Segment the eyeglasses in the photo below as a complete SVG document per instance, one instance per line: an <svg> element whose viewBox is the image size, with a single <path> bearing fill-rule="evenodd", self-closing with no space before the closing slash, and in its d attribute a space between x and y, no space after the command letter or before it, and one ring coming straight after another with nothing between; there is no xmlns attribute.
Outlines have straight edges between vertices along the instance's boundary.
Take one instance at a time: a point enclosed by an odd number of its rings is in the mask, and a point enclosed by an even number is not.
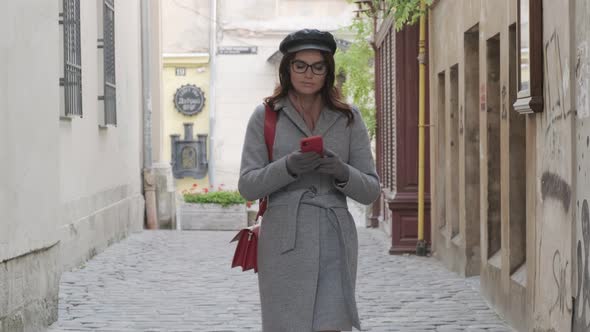
<svg viewBox="0 0 590 332"><path fill-rule="evenodd" d="M327 65L322 61L311 64L307 64L306 62L299 60L295 60L291 62L291 66L293 71L301 74L306 73L308 68L311 68L312 73L316 75L325 75L327 72Z"/></svg>

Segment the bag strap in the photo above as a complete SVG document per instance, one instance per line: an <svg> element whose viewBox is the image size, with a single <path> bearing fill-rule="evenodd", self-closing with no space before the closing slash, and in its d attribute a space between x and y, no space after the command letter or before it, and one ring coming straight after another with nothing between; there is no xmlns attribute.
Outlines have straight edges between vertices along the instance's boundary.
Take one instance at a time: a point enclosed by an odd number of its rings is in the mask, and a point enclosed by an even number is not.
<svg viewBox="0 0 590 332"><path fill-rule="evenodd" d="M265 112L264 133L265 143L267 148L269 164L271 161L272 163L273 149L275 137L278 112L272 110L271 105L265 104ZM259 200L259 210L256 216L256 220L265 213L267 206L268 197L264 197Z"/></svg>
<svg viewBox="0 0 590 332"><path fill-rule="evenodd" d="M274 141L276 132L277 116L277 112L271 109L271 105L265 104L265 117L264 132L265 142L267 147L269 163L272 161Z"/></svg>

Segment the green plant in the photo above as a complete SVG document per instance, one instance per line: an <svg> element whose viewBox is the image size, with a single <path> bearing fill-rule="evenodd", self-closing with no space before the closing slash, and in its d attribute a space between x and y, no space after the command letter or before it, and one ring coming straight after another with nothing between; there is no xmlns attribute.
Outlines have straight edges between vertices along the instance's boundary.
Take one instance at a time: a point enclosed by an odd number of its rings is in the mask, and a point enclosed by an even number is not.
<svg viewBox="0 0 590 332"><path fill-rule="evenodd" d="M414 25L422 15L426 12L420 8L420 4L421 0L383 0L383 16L386 17L392 14L396 30L401 30L406 25ZM424 0L425 8L427 8L432 4L433 0ZM372 0L374 5L381 0Z"/></svg>
<svg viewBox="0 0 590 332"><path fill-rule="evenodd" d="M375 115L374 84L374 71L373 67L374 59L374 52L370 40L372 32L372 23L367 18L360 18L354 20L352 25L348 29L354 33L354 38L348 49L344 51L338 49L335 55L336 65L336 73L341 74L345 77L344 82L342 82L342 91L345 97L358 107L362 117L367 126L371 138L374 137L376 120Z"/></svg>
<svg viewBox="0 0 590 332"><path fill-rule="evenodd" d="M248 202L236 191L207 191L209 192L197 193L184 193L184 201L188 203L216 204L223 205L221 206L225 207L232 205L241 204L245 204Z"/></svg>
<svg viewBox="0 0 590 332"><path fill-rule="evenodd" d="M345 77L342 87L342 93L358 107L367 126L371 138L375 136L376 119L374 91L374 53L375 47L373 38L375 33L373 24L378 17L385 17L392 16L396 30L400 30L406 25L413 25L426 12L420 8L420 0L373 0L368 9L363 11L364 15L359 15L347 29L355 34L349 49L344 51L338 50L335 55L336 61L336 73L341 74ZM426 7L432 4L433 0L424 0Z"/></svg>

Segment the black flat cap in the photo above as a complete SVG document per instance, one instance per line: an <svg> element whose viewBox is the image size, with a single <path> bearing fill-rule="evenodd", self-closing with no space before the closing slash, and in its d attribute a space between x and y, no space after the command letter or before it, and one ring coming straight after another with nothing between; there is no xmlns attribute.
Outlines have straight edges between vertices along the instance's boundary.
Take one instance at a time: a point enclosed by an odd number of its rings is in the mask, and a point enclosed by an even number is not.
<svg viewBox="0 0 590 332"><path fill-rule="evenodd" d="M329 52L333 54L335 53L337 46L334 37L331 33L317 30L318 29L303 29L298 31L291 33L284 38L279 47L279 50L284 54L295 52L307 49L311 49Z"/></svg>

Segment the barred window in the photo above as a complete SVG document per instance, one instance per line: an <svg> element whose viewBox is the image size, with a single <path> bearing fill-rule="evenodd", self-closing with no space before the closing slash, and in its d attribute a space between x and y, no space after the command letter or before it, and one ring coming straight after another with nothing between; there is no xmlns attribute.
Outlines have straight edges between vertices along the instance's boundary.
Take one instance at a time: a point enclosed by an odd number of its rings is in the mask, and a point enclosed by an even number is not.
<svg viewBox="0 0 590 332"><path fill-rule="evenodd" d="M98 32L99 67L102 66L102 70L99 70L99 76L102 80L99 85L99 91L98 95L99 105L99 118L101 126L117 125L116 108L116 91L115 58L115 13L114 0L98 0L99 23Z"/></svg>
<svg viewBox="0 0 590 332"><path fill-rule="evenodd" d="M60 15L60 23L63 29L63 55L64 75L60 80L60 85L63 89L62 100L62 108L61 115L68 117L77 116L82 117L82 78L81 55L80 28L80 0L62 0L63 11Z"/></svg>

